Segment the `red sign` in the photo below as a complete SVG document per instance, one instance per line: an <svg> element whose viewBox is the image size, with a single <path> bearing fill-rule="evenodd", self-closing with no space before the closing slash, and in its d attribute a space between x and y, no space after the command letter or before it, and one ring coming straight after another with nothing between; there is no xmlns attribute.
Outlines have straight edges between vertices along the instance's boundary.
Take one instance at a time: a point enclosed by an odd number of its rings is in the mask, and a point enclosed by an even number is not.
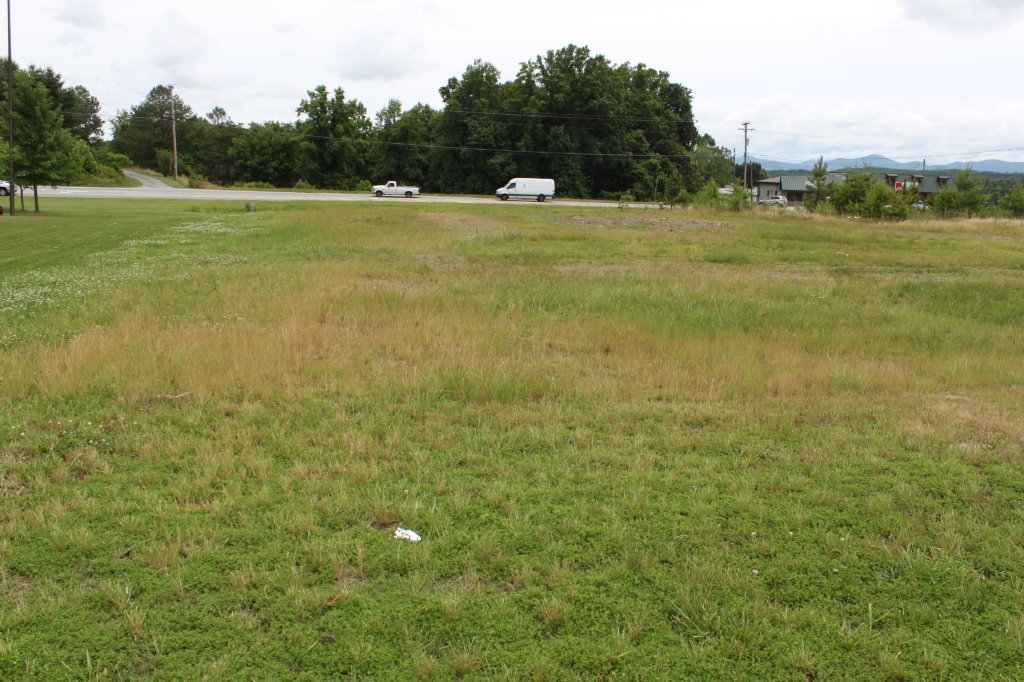
<svg viewBox="0 0 1024 682"><path fill-rule="evenodd" d="M895 189L896 191L900 191L904 189L904 183L896 180L895 185Z"/></svg>

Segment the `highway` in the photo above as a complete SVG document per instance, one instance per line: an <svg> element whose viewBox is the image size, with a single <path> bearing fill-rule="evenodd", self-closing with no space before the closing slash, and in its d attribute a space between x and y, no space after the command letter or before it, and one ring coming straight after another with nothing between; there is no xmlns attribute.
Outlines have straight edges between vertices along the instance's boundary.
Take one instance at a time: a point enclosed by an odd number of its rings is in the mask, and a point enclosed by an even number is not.
<svg viewBox="0 0 1024 682"><path fill-rule="evenodd" d="M125 171L127 175L141 182L143 186L130 188L73 187L39 187L40 198L155 199L263 202L307 201L322 202L355 201L372 201L384 203L452 203L473 204L532 205L537 206L556 205L580 207L618 207L617 203L609 202L557 199L542 203L528 200L501 202L495 197L439 195L425 194L412 199L398 198L376 198L368 193L334 192L303 192L282 190L191 189L170 187L152 177ZM26 191L26 202L31 198ZM645 205L635 204L631 207L641 207Z"/></svg>

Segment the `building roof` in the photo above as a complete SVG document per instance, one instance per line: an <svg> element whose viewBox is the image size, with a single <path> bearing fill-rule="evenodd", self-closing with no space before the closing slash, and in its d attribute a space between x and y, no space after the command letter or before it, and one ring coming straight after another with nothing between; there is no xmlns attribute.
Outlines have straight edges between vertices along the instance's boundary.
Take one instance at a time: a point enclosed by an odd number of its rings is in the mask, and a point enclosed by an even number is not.
<svg viewBox="0 0 1024 682"><path fill-rule="evenodd" d="M809 177L804 175L795 175L793 176L781 176L781 189L784 191L806 191L814 186L809 182Z"/></svg>
<svg viewBox="0 0 1024 682"><path fill-rule="evenodd" d="M936 193L944 189L956 190L956 183L954 178L942 175L913 175L913 181L917 183L919 192L926 193ZM940 178L945 181L945 186L940 185Z"/></svg>

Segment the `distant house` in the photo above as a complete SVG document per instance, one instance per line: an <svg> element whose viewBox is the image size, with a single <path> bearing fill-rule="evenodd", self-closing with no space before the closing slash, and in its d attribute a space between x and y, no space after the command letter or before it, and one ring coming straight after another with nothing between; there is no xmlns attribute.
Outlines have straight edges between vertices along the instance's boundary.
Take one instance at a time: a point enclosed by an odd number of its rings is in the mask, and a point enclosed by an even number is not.
<svg viewBox="0 0 1024 682"><path fill-rule="evenodd" d="M944 189L956 189L955 180L948 176L936 174L909 174L879 173L871 175L874 179L883 180L889 188L898 191L917 187L921 200L930 202L938 192ZM814 193L814 184L809 175L782 175L759 180L757 184L757 201L760 202L770 196L779 195L786 197L790 204L803 204L806 193ZM827 173L826 184L843 183L847 178L847 173Z"/></svg>
<svg viewBox="0 0 1024 682"><path fill-rule="evenodd" d="M955 180L948 176L933 174L914 174L907 176L903 176L895 174L885 174L883 179L890 188L897 191L917 187L921 200L930 202L936 194L944 189L956 189Z"/></svg>
<svg viewBox="0 0 1024 682"><path fill-rule="evenodd" d="M778 195L786 198L790 204L800 204L804 202L805 194L809 192L812 193L816 190L814 184L809 175L785 175L772 177L758 181L757 198L759 202L770 196ZM827 173L826 178L826 184L831 184L845 182L846 178L846 173Z"/></svg>
<svg viewBox="0 0 1024 682"><path fill-rule="evenodd" d="M761 202L771 196L784 196L791 203L802 203L804 194L808 189L808 177L804 175L787 175L767 178L757 182L757 201Z"/></svg>

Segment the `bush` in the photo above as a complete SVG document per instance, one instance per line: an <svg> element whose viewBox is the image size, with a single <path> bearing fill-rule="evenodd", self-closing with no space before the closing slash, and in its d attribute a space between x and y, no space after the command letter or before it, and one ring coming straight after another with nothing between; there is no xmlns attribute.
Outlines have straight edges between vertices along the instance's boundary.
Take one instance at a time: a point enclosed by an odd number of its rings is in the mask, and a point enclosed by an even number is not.
<svg viewBox="0 0 1024 682"><path fill-rule="evenodd" d="M710 208L717 208L720 204L721 200L721 196L718 191L717 183L713 180L709 180L699 192L694 197L693 202L694 204Z"/></svg>
<svg viewBox="0 0 1024 682"><path fill-rule="evenodd" d="M271 183L260 181L249 181L246 182L235 184L234 187L240 189L276 189Z"/></svg>
<svg viewBox="0 0 1024 682"><path fill-rule="evenodd" d="M911 209L910 205L902 201L898 201L894 203L883 205L880 216L882 219L898 221L907 219L910 215Z"/></svg>
<svg viewBox="0 0 1024 682"><path fill-rule="evenodd" d="M815 212L824 216L833 216L837 215L837 211L831 201L826 200L817 203L815 207Z"/></svg>
<svg viewBox="0 0 1024 682"><path fill-rule="evenodd" d="M311 190L316 189L314 185L303 179L299 179L294 185L294 189L299 190Z"/></svg>
<svg viewBox="0 0 1024 682"><path fill-rule="evenodd" d="M741 184L734 184L732 187L732 193L723 197L720 194L720 201L724 200L727 210L734 212L739 212L745 209L750 208L751 204L748 193Z"/></svg>
<svg viewBox="0 0 1024 682"><path fill-rule="evenodd" d="M355 191L360 192L370 192L372 188L372 182L368 180L361 180L356 184Z"/></svg>
<svg viewBox="0 0 1024 682"><path fill-rule="evenodd" d="M1024 184L1018 184L1003 200L1004 208L1012 215L1016 217L1024 216Z"/></svg>
<svg viewBox="0 0 1024 682"><path fill-rule="evenodd" d="M636 201L635 195L628 193L624 193L619 195L618 202L618 207L623 210L627 205Z"/></svg>

